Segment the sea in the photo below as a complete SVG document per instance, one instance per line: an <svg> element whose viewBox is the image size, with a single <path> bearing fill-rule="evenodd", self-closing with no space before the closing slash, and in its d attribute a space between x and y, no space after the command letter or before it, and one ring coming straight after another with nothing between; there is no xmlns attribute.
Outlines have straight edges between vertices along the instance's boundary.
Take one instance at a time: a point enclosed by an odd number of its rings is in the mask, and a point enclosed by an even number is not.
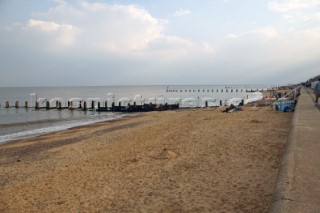
<svg viewBox="0 0 320 213"><path fill-rule="evenodd" d="M179 103L180 107L203 107L206 101L209 106L219 106L221 103L226 104L232 100L248 99L254 94L251 91L274 89L276 85L149 85L147 86L101 86L57 87L0 87L0 144L16 140L68 129L74 127L90 124L103 121L118 119L129 114L116 112L99 112L95 110L85 110L77 109L77 105L84 101L90 103L94 102L94 108L96 109L99 101L103 107L106 101L109 107L113 101L117 106L121 101L122 105L135 102L137 105L145 103L163 104L166 103L170 104ZM61 110L54 108L49 110L45 108L47 100L51 105L51 107L56 105L56 101L62 102L63 107L67 105L68 101L75 105L75 110L65 109ZM35 102L38 102L40 109L35 109ZM28 108L24 107L28 101ZM9 108L5 107L9 102Z"/></svg>

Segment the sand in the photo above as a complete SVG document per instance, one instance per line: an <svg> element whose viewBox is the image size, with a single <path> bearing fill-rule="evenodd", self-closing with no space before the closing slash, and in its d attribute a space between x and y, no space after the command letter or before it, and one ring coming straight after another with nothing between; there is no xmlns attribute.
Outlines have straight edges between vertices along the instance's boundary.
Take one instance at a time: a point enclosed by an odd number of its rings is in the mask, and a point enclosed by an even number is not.
<svg viewBox="0 0 320 213"><path fill-rule="evenodd" d="M105 122L6 144L0 146L0 212L267 212L272 197L280 161L288 135L293 114L270 111L265 109L247 107L242 111L231 113L222 113L220 109L195 109L144 113L137 116L110 122Z"/></svg>

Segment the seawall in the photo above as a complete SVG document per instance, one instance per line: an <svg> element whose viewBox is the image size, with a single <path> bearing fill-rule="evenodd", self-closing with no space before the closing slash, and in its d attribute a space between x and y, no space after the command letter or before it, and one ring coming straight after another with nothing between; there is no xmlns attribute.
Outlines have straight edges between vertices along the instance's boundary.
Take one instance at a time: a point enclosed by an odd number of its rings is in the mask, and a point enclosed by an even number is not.
<svg viewBox="0 0 320 213"><path fill-rule="evenodd" d="M284 156L283 156L280 167L276 186L269 212L272 213L287 213L296 212L311 213L320 212L320 109L314 106L314 96L312 91L308 89L302 88L300 96L293 116L292 125L288 139Z"/></svg>

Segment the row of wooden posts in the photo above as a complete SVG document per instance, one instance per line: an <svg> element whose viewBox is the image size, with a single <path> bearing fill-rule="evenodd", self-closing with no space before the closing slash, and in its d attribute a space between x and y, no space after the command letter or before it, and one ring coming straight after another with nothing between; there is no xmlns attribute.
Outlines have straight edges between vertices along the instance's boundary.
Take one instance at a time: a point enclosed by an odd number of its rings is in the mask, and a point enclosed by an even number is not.
<svg viewBox="0 0 320 213"><path fill-rule="evenodd" d="M62 105L62 102L58 101L56 101L56 106L54 107L51 106L49 101L46 101L46 103L45 107L40 107L39 101L38 103L37 101L34 108L37 109L45 108L46 109L54 109L52 108L61 109L67 109L65 108L72 109L79 108L85 110L90 109L94 109L95 107L96 102L95 101L91 101L91 105L89 108L86 101L80 101L78 107L73 107L73 103L70 101L68 101L67 107ZM98 109L101 108L107 108L108 104L108 103L106 100L105 103L104 107L101 106L101 102L97 102L97 105ZM28 101L25 101L23 108L30 108L29 105ZM16 101L14 106L13 107L17 108L21 108L20 107L19 101ZM9 108L11 107L9 101L6 101L5 108ZM111 104L111 108L115 107L115 103L113 101ZM122 107L121 104L121 102L120 101L118 107ZM137 105L135 101L132 106L136 106ZM130 104L127 105L130 106Z"/></svg>
<svg viewBox="0 0 320 213"><path fill-rule="evenodd" d="M105 105L103 106L102 107L100 102L97 102L97 108L95 108L96 104L96 102L95 101L91 101L91 105L89 108L86 101L80 102L80 104L76 107L72 107L72 102L68 101L68 105L67 107L63 107L61 102L57 101L56 103L56 107L50 107L50 103L48 100L45 107L39 107L39 102L36 103L35 109L39 109L41 108L49 110L50 109L71 109L69 110L77 109L84 110L82 111L89 110L94 110L102 112L136 112L157 111L179 109L179 104L156 104L148 103L150 104L137 105L135 101L131 106L129 102L128 104L124 106L123 107L120 101L117 107L113 101L110 107L108 107L107 101L105 101ZM26 100L24 108L29 108L28 103ZM6 108L10 108L9 102L7 100L6 104ZM17 100L16 103L15 107L19 109L19 103Z"/></svg>
<svg viewBox="0 0 320 213"><path fill-rule="evenodd" d="M196 92L215 92L215 91L213 88L212 90L208 89L202 89L204 90L196 89L192 89L194 90L188 89L167 89L166 92ZM258 89L255 90L251 89L250 90L246 89L247 90L241 89L229 89L229 90L227 89L221 89L220 91L223 92L225 91L227 94L229 91L230 90L230 92L237 92L235 93L242 92L255 92L272 91L268 89L265 90L263 89L260 90ZM220 89L216 89L216 92L219 92L219 90Z"/></svg>
<svg viewBox="0 0 320 213"><path fill-rule="evenodd" d="M10 108L11 107L9 101L6 101L5 108ZM16 108L20 108L19 101L16 101L14 107ZM29 106L28 101L25 101L24 108L29 108Z"/></svg>
<svg viewBox="0 0 320 213"><path fill-rule="evenodd" d="M61 101L56 101L56 105L55 107L51 107L49 101L46 101L45 107L40 107L39 101L38 103L37 101L34 108L37 109L73 109L78 108L84 110L90 109L93 110L95 109L95 101L91 101L91 105L89 108L86 101L80 102L78 107L73 107L73 103L70 101L69 100L67 106L63 106ZM116 107L114 102L112 102L111 107L108 108L108 103L106 100L105 103L104 108L103 105L102 107L100 102L97 102L97 109L101 111L106 111L109 109L111 110L117 108L126 107L128 106L121 106L121 102L118 103L120 104ZM30 108L28 101L25 101L23 108ZM20 108L19 101L16 101L14 106L12 107L19 108ZM9 101L6 101L5 108L9 108L11 107ZM137 107L137 105L135 101L132 106L133 107ZM207 107L208 107L208 103L206 100L205 105ZM220 101L220 107L223 104L221 100ZM129 106L130 106L129 102L128 105ZM152 105L151 102L150 105Z"/></svg>
<svg viewBox="0 0 320 213"><path fill-rule="evenodd" d="M38 102L35 103L35 109L42 109L40 108L50 109L54 108L59 109L69 108L70 109L74 109L74 108L71 101L68 101L68 103L67 107L63 106L62 102L58 101L56 101L56 105L55 107L51 107L49 101L46 101L45 107L40 107L40 103ZM26 108L30 108L29 103L30 102L26 101L24 102L24 106L20 106L19 101L16 101L14 105L15 106L10 106L10 105L9 101L6 101L5 106L5 108L15 107L16 108L22 108L20 107ZM80 107L77 107L86 110L86 109L90 109L90 108L87 107L87 102L85 101L81 102L80 100ZM92 109L94 109L95 105L95 101L92 101L91 104L91 109ZM99 101L98 103L98 108L102 107L101 106L101 104ZM105 103L105 106L107 106L107 100ZM120 105L121 107L121 103L119 103ZM111 104L114 105L114 103Z"/></svg>

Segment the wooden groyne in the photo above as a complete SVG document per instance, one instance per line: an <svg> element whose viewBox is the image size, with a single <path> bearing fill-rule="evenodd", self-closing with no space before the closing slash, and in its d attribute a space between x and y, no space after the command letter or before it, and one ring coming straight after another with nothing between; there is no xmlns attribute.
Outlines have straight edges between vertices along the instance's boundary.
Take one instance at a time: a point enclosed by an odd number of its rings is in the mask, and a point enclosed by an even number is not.
<svg viewBox="0 0 320 213"><path fill-rule="evenodd" d="M10 107L20 108L21 106L20 107L20 102L19 101L15 101L15 102L14 106L10 106L10 102L8 101L6 101L4 109L5 108L12 108ZM29 108L29 104L27 100L26 102L25 100L23 108L24 107L25 108Z"/></svg>
<svg viewBox="0 0 320 213"><path fill-rule="evenodd" d="M100 111L111 112L138 112L157 111L170 110L179 109L179 104L155 104L149 103L151 104L135 105L120 106L122 105L115 106L113 103L111 107L99 107L95 110L100 112L102 112Z"/></svg>
<svg viewBox="0 0 320 213"><path fill-rule="evenodd" d="M166 103L162 104L153 104L153 103L137 105L135 101L133 104L128 103L127 105L123 105L120 101L117 106L113 101L109 107L106 100L104 103L92 101L88 103L87 101L80 101L78 105L75 105L72 101L68 101L66 106L64 106L64 102L58 101L52 106L49 101L46 101L44 105L37 101L34 107L30 107L28 102L26 100L23 108L27 109L42 110L48 110L55 109L62 110L66 109L71 110L76 110L104 112L142 112L153 111L172 110L180 108L179 104L170 104ZM5 108L22 108L17 100L14 105L11 107L9 101L6 101Z"/></svg>
<svg viewBox="0 0 320 213"><path fill-rule="evenodd" d="M115 97L112 93L108 93L105 100L98 98L72 98L66 101L60 97L50 99L44 98L37 98L36 93L29 94L36 98L35 101L28 102L28 101L23 102L15 101L13 105L12 105L6 100L4 108L21 108L23 107L27 109L32 108L36 110L44 109L48 110L53 109L64 110L62 109L76 110L74 109L84 110L114 112L137 112L141 111L164 110L176 109L181 106L186 107L198 107L221 106L225 104L227 100L218 100L214 98L207 98L199 99L200 93L207 94L212 97L212 93L238 93L237 97L244 94L243 93L274 91L278 87L264 87L228 86L220 86L217 88L194 88L190 89L184 88L176 88L172 89L168 87L164 92L171 93L192 93L193 98L186 98L182 101L181 98L166 98L162 97L145 99L140 95L135 95L134 98L121 98L115 104ZM245 98L249 98L247 94Z"/></svg>

